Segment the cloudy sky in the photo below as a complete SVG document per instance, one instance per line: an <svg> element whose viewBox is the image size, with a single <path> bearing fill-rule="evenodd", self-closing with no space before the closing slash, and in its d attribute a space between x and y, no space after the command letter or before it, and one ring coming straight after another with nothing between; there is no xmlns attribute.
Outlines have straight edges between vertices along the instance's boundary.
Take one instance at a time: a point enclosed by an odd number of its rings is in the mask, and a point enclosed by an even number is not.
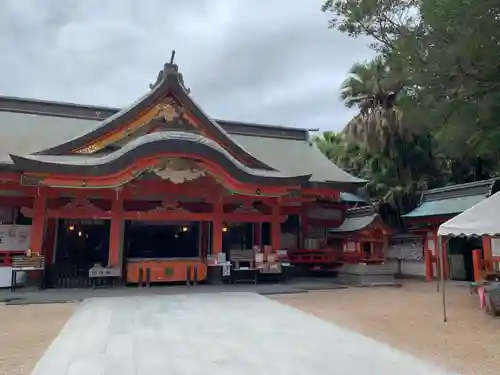
<svg viewBox="0 0 500 375"><path fill-rule="evenodd" d="M340 130L352 115L339 100L339 87L351 65L372 56L365 40L355 40L327 28L328 16L320 11L322 0L295 1L283 0L5 0L0 0L0 95L15 96L109 106L124 106L144 93L170 55L172 49L176 49L176 59L195 100L211 115L216 118L331 130Z"/></svg>

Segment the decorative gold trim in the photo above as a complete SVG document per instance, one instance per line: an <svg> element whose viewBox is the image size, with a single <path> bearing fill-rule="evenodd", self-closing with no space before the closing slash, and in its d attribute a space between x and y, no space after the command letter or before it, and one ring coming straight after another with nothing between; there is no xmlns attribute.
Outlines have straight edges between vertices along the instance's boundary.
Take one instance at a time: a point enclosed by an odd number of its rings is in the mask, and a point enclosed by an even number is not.
<svg viewBox="0 0 500 375"><path fill-rule="evenodd" d="M132 135L137 131L150 123L151 121L160 119L168 123L183 117L184 109L174 101L171 97L167 97L162 101L137 118L133 120L126 126L120 129L90 143L80 148L73 150L74 153L81 154L91 154L101 150L106 147L123 139Z"/></svg>
<svg viewBox="0 0 500 375"><path fill-rule="evenodd" d="M175 203L163 201L161 204L152 209L147 211L148 212L179 212L188 213L189 211L185 210L187 209L182 208L179 202L175 202Z"/></svg>
<svg viewBox="0 0 500 375"><path fill-rule="evenodd" d="M77 199L73 199L65 205L64 204L63 209L77 209L81 210L90 209L101 211L105 211L98 207L93 203L92 203L90 199L82 198L75 198Z"/></svg>
<svg viewBox="0 0 500 375"><path fill-rule="evenodd" d="M171 122L176 119L180 117L179 113L178 112L174 107L172 104L169 103L165 104L160 104L155 107L158 111L154 119L162 118L167 122Z"/></svg>

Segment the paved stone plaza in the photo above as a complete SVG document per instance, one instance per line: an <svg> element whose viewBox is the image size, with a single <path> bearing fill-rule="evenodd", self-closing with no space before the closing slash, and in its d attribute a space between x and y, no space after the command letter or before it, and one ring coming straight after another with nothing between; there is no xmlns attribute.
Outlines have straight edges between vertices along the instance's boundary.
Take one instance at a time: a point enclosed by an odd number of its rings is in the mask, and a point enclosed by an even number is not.
<svg viewBox="0 0 500 375"><path fill-rule="evenodd" d="M182 375L199 374L299 374L384 375L397 374L414 375L447 374L435 367L375 341L321 320L293 308L252 293L222 293L216 294L130 297L91 299L82 303L34 369L31 375L152 375L169 373Z"/></svg>

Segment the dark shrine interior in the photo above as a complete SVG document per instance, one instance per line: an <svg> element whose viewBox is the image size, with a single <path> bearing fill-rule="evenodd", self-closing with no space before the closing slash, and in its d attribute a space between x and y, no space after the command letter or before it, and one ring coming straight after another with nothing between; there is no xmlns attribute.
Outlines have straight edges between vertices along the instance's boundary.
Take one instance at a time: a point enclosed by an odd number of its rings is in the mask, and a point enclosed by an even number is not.
<svg viewBox="0 0 500 375"><path fill-rule="evenodd" d="M162 222L126 221L124 244L124 255L128 258L191 258L200 256L199 241L199 236L200 226L199 222L180 223Z"/></svg>
<svg viewBox="0 0 500 375"><path fill-rule="evenodd" d="M201 226L200 222L160 222L126 221L124 233L124 258L191 258L200 257L200 236ZM60 219L58 225L55 258L55 264L66 265L91 266L95 264L107 265L109 250L110 220L66 220ZM232 223L223 225L223 251L228 253L230 249L250 249L253 245L253 223ZM261 223L261 245L268 245L271 241L270 223ZM298 220L291 214L286 222L282 224L282 231L298 231ZM211 246L211 232L207 239L206 249L210 252Z"/></svg>
<svg viewBox="0 0 500 375"><path fill-rule="evenodd" d="M109 250L109 244L110 220L58 220L57 239L55 257L55 264L90 266L96 264L107 265Z"/></svg>

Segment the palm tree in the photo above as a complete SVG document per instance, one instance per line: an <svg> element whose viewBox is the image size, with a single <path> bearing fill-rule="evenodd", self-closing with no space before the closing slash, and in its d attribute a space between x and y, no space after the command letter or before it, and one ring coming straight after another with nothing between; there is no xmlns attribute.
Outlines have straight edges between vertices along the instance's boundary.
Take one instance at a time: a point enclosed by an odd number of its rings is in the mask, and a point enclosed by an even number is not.
<svg viewBox="0 0 500 375"><path fill-rule="evenodd" d="M341 97L347 107L358 109L358 113L346 126L343 133L348 144L354 144L362 164L357 165L360 175L369 180L365 188L367 193L382 206L391 208L394 217L391 221L400 223L400 215L413 207L417 201L418 192L434 185L439 174L435 158L432 151L432 139L424 132L415 130L403 115L402 105L412 110L414 104L411 95L404 90L404 76L402 68L390 66L381 56L366 63L356 64L349 70L349 76L342 84Z"/></svg>
<svg viewBox="0 0 500 375"><path fill-rule="evenodd" d="M341 90L341 98L348 108L357 107L360 111L345 127L344 132L349 139L366 147L370 152L385 153L389 156L399 138L404 141L408 136L408 129L405 125L402 112L397 105L397 99L403 88L403 80L401 74L387 65L382 57L377 57L370 62L354 64L349 72L349 77L343 82Z"/></svg>

